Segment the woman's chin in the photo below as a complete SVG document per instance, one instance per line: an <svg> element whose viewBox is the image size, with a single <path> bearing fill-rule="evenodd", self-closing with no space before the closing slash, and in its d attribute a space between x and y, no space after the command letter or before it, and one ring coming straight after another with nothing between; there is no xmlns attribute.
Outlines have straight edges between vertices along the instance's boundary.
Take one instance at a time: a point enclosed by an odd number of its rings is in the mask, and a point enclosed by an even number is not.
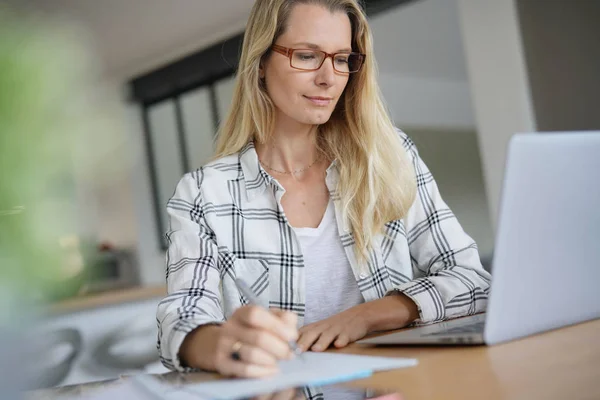
<svg viewBox="0 0 600 400"><path fill-rule="evenodd" d="M314 125L320 125L325 123L329 120L331 116L331 112L326 111L321 111L317 112L314 112L307 115L304 122L307 124Z"/></svg>

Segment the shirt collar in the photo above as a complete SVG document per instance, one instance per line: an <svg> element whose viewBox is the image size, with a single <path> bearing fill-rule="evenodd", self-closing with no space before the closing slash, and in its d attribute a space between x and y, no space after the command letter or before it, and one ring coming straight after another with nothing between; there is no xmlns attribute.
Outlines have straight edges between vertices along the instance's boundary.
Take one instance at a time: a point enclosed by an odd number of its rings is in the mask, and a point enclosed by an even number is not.
<svg viewBox="0 0 600 400"><path fill-rule="evenodd" d="M264 171L260 164L253 141L249 141L242 149L239 154L239 160L245 184L248 201L252 201L257 196L263 193L264 191L274 180L271 176Z"/></svg>

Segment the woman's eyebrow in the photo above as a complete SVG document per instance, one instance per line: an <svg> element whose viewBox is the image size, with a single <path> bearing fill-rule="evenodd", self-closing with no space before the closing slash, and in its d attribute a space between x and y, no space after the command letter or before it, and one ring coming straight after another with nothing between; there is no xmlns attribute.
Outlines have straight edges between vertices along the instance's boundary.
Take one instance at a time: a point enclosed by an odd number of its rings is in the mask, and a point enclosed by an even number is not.
<svg viewBox="0 0 600 400"><path fill-rule="evenodd" d="M318 45L313 43L307 42L296 42L298 43L294 43L293 46L301 46L299 45L306 46L307 48L321 50L321 47ZM336 51L337 52L352 52L352 49L350 48L344 48Z"/></svg>

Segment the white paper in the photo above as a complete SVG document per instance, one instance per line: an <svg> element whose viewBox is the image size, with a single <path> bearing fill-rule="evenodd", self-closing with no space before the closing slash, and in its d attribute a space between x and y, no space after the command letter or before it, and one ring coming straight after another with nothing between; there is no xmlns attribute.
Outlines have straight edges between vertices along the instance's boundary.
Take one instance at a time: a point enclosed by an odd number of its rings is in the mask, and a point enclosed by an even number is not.
<svg viewBox="0 0 600 400"><path fill-rule="evenodd" d="M99 388L90 389L87 393L74 397L69 397L70 400L114 400L118 399L139 400L154 400L146 394L146 390L141 390L135 385L130 382L125 381L114 385L109 385L105 388L97 387Z"/></svg>
<svg viewBox="0 0 600 400"><path fill-rule="evenodd" d="M177 400L209 400L195 393L189 393L181 391L173 386L168 386L163 384L159 380L148 375L141 375L132 377L116 385L105 388L91 389L89 393L75 397L71 397L64 400L119 400L123 399L130 400L164 400L171 399L171 392Z"/></svg>
<svg viewBox="0 0 600 400"><path fill-rule="evenodd" d="M291 361L281 361L280 366L281 372L277 375L269 378L259 379L227 379L198 383L192 383L179 387L164 384L156 379L148 376L137 376L131 378L137 380L137 384L150 386L153 393L169 400L180 400L194 398L208 398L220 400L235 399L279 391L290 388L306 386L320 386L338 383L370 376L373 372L414 366L418 363L416 359L379 357L329 353L315 353L309 352Z"/></svg>

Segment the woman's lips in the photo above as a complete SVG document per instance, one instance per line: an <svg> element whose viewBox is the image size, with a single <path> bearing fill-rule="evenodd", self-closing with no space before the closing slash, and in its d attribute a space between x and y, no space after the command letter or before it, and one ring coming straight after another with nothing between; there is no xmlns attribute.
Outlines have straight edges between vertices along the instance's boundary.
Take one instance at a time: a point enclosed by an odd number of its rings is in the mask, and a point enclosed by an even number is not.
<svg viewBox="0 0 600 400"><path fill-rule="evenodd" d="M303 96L305 97L312 103L316 105L321 107L329 105L332 101L333 99L328 97L314 96Z"/></svg>

